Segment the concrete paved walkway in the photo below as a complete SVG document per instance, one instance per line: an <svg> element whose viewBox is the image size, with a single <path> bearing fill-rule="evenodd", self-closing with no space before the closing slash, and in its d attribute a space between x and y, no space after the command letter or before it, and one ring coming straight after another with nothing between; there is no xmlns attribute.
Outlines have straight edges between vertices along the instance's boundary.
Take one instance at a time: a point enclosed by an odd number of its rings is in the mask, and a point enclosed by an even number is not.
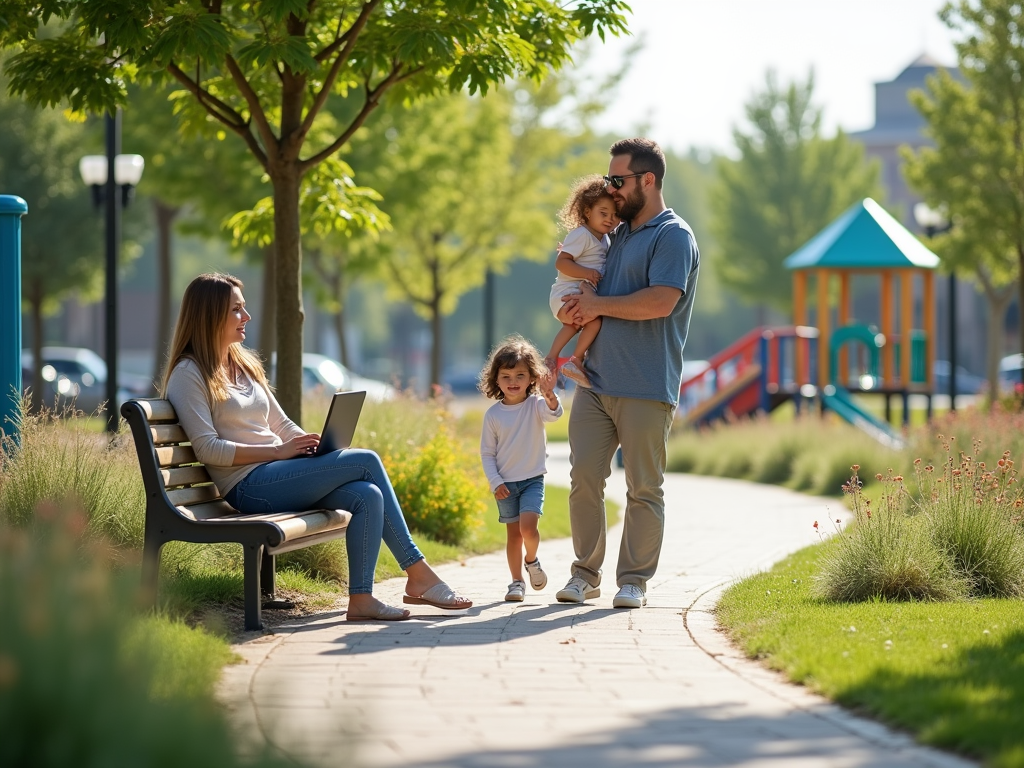
<svg viewBox="0 0 1024 768"><path fill-rule="evenodd" d="M417 620L396 624L346 624L343 614L329 614L275 629L275 633L235 647L247 662L227 668L220 693L245 741L261 735L282 751L311 765L405 766L483 768L510 766L608 768L623 766L734 766L792 768L827 766L965 766L973 764L914 744L909 738L849 714L740 656L716 630L710 610L725 584L775 563L786 554L816 541L811 523L845 515L842 505L766 486L709 478L671 476L667 479L668 523L661 564L644 610L628 611L611 609L619 528L611 530L602 596L583 606L561 605L553 599L568 577L573 554L569 540L543 542L540 554L551 583L519 605L502 602L509 577L503 551L438 568L444 578L476 602L465 615L424 609ZM550 482L568 485L567 447L552 445ZM398 605L405 580L397 579L378 586L378 596ZM617 470L609 483L609 496L625 504L624 480Z"/></svg>

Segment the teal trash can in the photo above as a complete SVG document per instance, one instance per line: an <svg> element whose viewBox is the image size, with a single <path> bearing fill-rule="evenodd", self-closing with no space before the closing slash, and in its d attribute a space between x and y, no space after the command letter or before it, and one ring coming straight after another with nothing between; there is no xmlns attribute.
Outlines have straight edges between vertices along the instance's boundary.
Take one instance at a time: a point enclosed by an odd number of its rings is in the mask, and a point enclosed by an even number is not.
<svg viewBox="0 0 1024 768"><path fill-rule="evenodd" d="M17 430L20 419L19 402L22 389L21 360L22 331L21 326L21 217L28 212L28 205L22 198L11 195L0 195L0 432L17 440Z"/></svg>

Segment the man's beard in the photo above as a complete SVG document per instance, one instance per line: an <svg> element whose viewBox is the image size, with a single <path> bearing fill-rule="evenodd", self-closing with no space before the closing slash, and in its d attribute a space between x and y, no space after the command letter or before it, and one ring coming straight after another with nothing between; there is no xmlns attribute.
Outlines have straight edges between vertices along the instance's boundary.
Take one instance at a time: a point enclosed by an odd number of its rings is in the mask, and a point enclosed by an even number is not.
<svg viewBox="0 0 1024 768"><path fill-rule="evenodd" d="M617 212L620 219L631 221L638 214L642 211L646 203L646 199L642 189L638 183L631 194L623 200L621 207Z"/></svg>

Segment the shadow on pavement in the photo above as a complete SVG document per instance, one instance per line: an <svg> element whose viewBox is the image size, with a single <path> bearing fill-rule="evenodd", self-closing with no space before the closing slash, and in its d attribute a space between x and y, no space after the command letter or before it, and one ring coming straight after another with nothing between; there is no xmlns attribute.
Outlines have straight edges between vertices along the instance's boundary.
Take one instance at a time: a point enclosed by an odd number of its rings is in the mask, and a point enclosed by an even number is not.
<svg viewBox="0 0 1024 768"><path fill-rule="evenodd" d="M325 651L320 655L347 655L385 652L396 647L475 646L497 643L514 638L537 636L548 632L576 627L614 615L622 615L621 610L596 608L586 604L552 604L517 607L512 614L503 613L489 618L482 618L488 609L505 603L495 603L474 607L460 614L440 615L417 615L405 622L349 623L343 617L343 613L336 614L337 619L325 622L323 615L279 628L297 634L308 632L336 632L332 638L323 641L339 644L337 650Z"/></svg>

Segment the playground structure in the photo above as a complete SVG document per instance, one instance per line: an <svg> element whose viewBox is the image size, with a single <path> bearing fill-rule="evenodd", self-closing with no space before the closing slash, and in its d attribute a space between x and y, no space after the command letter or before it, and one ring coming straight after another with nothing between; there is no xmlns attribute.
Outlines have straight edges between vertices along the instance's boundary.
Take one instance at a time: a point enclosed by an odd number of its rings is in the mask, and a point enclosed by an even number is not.
<svg viewBox="0 0 1024 768"><path fill-rule="evenodd" d="M934 271L940 260L876 202L868 197L853 206L783 262L793 273L793 326L755 329L710 359L707 369L681 383L682 420L694 426L717 420L771 411L791 399L799 411L814 407L829 410L888 445L902 446L902 434L892 426L891 397L901 397L903 425L909 422L909 395L924 394L930 419L935 329ZM851 288L854 278L879 280L878 326L859 321L852 315ZM852 394L883 396L885 417L881 420L858 404Z"/></svg>

